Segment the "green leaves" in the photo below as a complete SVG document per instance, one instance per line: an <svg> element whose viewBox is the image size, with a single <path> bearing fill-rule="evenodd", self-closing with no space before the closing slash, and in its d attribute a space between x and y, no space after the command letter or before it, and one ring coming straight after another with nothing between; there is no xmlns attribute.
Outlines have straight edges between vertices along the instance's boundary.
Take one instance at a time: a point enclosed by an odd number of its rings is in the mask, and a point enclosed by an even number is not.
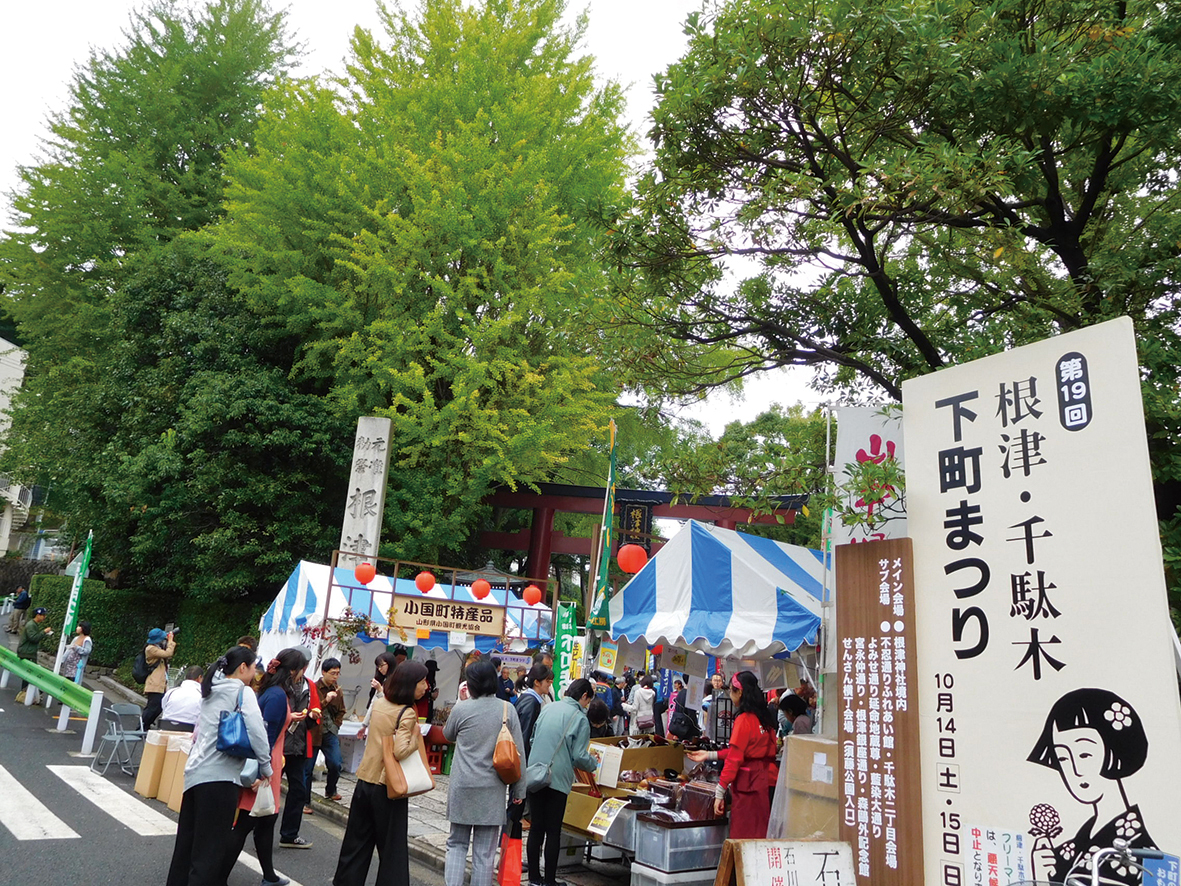
<svg viewBox="0 0 1181 886"><path fill-rule="evenodd" d="M1179 234L1176 133L1181 120L1181 36L1175 9L1145 2L1113 4L1082 0L921 0L827 0L807 7L774 0L728 0L693 22L687 53L658 78L661 99L652 116L656 155L630 202L607 217L618 297L601 312L628 380L660 393L697 393L773 365L813 366L820 390L858 397L870 391L900 399L900 383L910 377L1127 312L1143 337L1164 337L1172 354ZM643 340L656 333L678 341L676 358L652 355ZM1163 440L1177 440L1171 429L1153 447L1159 479L1175 476ZM1176 393L1176 371L1153 359L1153 382ZM1173 520L1181 494L1161 496L1161 517ZM1175 427L1160 395L1154 395L1162 426Z"/></svg>
<svg viewBox="0 0 1181 886"><path fill-rule="evenodd" d="M226 219L210 233L214 249L225 259L231 278L260 314L274 317L301 339L294 377L323 389L339 415L382 414L394 419L394 455L385 531L399 555L428 560L462 543L485 492L497 485L526 485L544 481L590 442L618 388L599 369L594 335L584 331L583 304L605 290L587 207L621 198L629 141L618 120L623 101L617 86L596 87L588 60L574 55L581 28L560 26L564 4L555 0L517 0L470 5L453 0L434 0L412 15L393 8L385 14L386 40L358 31L348 69L333 93L310 85L294 85L275 94L250 152L239 152L231 162Z"/></svg>

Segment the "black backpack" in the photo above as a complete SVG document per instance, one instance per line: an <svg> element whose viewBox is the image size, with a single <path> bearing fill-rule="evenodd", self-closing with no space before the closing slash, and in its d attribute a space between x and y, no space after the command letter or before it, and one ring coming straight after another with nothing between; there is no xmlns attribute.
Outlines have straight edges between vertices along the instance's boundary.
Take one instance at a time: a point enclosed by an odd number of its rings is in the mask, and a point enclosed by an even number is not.
<svg viewBox="0 0 1181 886"><path fill-rule="evenodd" d="M701 731L693 717L684 710L677 708L671 716L667 728L667 732L677 738L683 740L696 739L701 735Z"/></svg>
<svg viewBox="0 0 1181 886"><path fill-rule="evenodd" d="M140 684L144 684L152 672L146 661L146 651L141 649L134 662L132 668L132 676L135 681Z"/></svg>

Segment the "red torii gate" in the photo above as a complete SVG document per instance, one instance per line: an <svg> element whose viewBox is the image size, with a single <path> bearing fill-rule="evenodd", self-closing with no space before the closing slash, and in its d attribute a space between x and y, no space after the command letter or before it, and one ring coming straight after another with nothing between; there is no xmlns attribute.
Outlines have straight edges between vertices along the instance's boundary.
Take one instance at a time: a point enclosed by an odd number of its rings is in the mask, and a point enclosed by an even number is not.
<svg viewBox="0 0 1181 886"><path fill-rule="evenodd" d="M526 575L535 580L547 580L552 553L560 553L589 556L593 554L591 539L569 537L553 529L554 512L602 514L605 488L554 484L539 484L540 492L500 488L485 500L495 507L533 510L532 527L514 532L483 531L480 544L490 549L528 551ZM645 505L651 508L651 516L712 522L724 528L734 529L739 523L761 523L794 522L796 512L809 500L807 495L781 496L771 498L777 505L775 511L757 516L751 509L732 507L727 496L698 496L690 503L673 503L674 494L664 491L617 489L615 495L616 510L631 504Z"/></svg>

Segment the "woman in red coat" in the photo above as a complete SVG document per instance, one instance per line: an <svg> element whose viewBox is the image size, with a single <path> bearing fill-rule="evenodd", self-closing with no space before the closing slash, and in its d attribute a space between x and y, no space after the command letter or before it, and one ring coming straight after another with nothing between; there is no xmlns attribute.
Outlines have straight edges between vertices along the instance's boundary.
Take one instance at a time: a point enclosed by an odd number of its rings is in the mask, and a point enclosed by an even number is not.
<svg viewBox="0 0 1181 886"><path fill-rule="evenodd" d="M736 712L728 748L716 752L696 751L687 755L696 762L717 758L725 761L717 789L715 811L719 816L723 814L726 788L731 792L731 819L729 836L733 839L766 839L770 812L770 791L776 782L779 773L775 763L777 721L775 713L769 708L754 673L743 671L734 675L730 684L730 695Z"/></svg>

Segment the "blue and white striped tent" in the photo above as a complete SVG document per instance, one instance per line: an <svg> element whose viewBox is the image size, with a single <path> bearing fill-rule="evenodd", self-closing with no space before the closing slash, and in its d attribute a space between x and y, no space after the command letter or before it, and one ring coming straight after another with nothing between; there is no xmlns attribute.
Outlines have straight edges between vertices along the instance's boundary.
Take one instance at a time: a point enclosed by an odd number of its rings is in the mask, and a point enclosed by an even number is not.
<svg viewBox="0 0 1181 886"><path fill-rule="evenodd" d="M431 599L476 602L469 586L438 583L428 593L421 592L412 579L395 579L379 574L367 585L360 585L351 568L336 568L329 591L331 566L301 560L260 620L259 655L266 662L283 648L303 646L315 650L316 644L307 641L303 630L321 626L325 620L342 618L346 608L368 617L374 624L388 628L387 613L392 605L394 593ZM551 640L551 609L543 604L530 607L517 598L508 599L508 588L494 586L484 603L506 605L506 634L522 648ZM358 636L359 644L379 643L378 651L388 643L400 642L408 646L448 650L450 634L433 630L427 638L417 639L411 631L405 640L384 633L376 637ZM498 649L500 638L476 635L473 640L475 648L486 653Z"/></svg>
<svg viewBox="0 0 1181 886"><path fill-rule="evenodd" d="M723 656L754 657L794 651L802 645L815 643L822 618L821 604L824 591L824 557L820 552L690 520L610 601L610 638L635 643L641 639L649 645L667 644ZM830 570L828 587L835 585Z"/></svg>

